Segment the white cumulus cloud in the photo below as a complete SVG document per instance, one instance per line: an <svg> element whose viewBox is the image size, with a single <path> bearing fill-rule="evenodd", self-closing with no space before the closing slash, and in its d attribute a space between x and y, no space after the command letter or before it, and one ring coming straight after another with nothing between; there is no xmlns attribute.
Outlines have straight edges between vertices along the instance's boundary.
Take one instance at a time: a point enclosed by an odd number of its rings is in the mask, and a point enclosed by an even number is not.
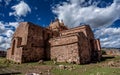
<svg viewBox="0 0 120 75"><path fill-rule="evenodd" d="M96 32L94 33L97 38L102 38L100 39L102 47L109 47L120 48L120 26L119 28L115 28L110 27L106 28L102 28L98 30L94 31Z"/></svg>
<svg viewBox="0 0 120 75"><path fill-rule="evenodd" d="M92 3L93 0L89 0L88 2L85 2L85 0L69 0L68 2L64 2L61 4L55 5L57 6L53 8L53 13L56 14L59 19L64 21L65 24L69 27L74 27L78 26L82 23L88 24L91 25L92 28L94 28L98 27L111 25L112 23L120 18L120 0L114 0L114 2L110 5L103 8L97 7L97 2L94 2ZM89 6L85 6L87 5L89 4Z"/></svg>
<svg viewBox="0 0 120 75"><path fill-rule="evenodd" d="M3 23L1 21L0 23L0 33L4 32L5 28Z"/></svg>
<svg viewBox="0 0 120 75"><path fill-rule="evenodd" d="M14 27L17 28L19 24L18 22L9 22L9 25Z"/></svg>
<svg viewBox="0 0 120 75"><path fill-rule="evenodd" d="M10 47L11 40L14 33L13 29L10 28L13 27L16 29L18 26L19 25L18 22L13 22L5 23L0 21L0 50L5 50Z"/></svg>
<svg viewBox="0 0 120 75"><path fill-rule="evenodd" d="M28 15L26 14L32 11L31 10L28 4L23 1L20 2L20 3L11 7L14 11L15 12L11 12L9 13L10 17L12 15L19 17Z"/></svg>

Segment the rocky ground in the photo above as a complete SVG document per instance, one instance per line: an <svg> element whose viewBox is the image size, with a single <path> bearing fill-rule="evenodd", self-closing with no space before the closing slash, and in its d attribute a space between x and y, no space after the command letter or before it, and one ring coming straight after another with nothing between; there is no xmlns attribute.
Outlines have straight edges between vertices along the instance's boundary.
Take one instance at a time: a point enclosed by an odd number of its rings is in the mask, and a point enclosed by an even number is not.
<svg viewBox="0 0 120 75"><path fill-rule="evenodd" d="M16 64L13 62L11 62L7 60L4 58L0 58L0 75L120 75L120 56L103 56L102 61L97 63L93 63L84 65L80 65L65 63L58 63L51 61L46 61L40 60L39 62L35 62L20 64Z"/></svg>

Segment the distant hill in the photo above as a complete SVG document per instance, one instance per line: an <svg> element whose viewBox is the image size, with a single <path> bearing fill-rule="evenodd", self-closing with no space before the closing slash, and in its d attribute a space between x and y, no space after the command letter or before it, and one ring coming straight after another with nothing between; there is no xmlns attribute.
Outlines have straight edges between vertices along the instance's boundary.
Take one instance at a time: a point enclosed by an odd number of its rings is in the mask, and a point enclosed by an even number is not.
<svg viewBox="0 0 120 75"><path fill-rule="evenodd" d="M107 55L116 55L120 56L120 48L102 48L102 50L104 50Z"/></svg>

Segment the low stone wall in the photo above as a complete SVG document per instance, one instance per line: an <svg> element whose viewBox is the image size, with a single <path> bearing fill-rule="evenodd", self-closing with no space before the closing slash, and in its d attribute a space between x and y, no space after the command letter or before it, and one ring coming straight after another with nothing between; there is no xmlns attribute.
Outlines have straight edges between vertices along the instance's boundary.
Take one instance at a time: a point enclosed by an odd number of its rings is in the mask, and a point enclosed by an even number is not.
<svg viewBox="0 0 120 75"><path fill-rule="evenodd" d="M0 57L6 57L6 51L0 51Z"/></svg>

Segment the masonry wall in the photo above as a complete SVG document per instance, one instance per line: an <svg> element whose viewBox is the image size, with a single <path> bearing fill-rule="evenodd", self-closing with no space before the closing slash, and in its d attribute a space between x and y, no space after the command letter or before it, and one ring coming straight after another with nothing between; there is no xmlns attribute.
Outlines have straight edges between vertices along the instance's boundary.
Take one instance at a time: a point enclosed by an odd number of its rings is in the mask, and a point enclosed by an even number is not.
<svg viewBox="0 0 120 75"><path fill-rule="evenodd" d="M15 59L12 61L21 62L19 63L23 62L21 60L22 56L21 58L22 54L22 48L24 47L19 47L18 43L19 43L20 40L18 38L14 38L13 43L15 42L16 43L11 45L15 45L11 47L14 47L11 49L15 52L10 53L12 54L12 59Z"/></svg>
<svg viewBox="0 0 120 75"><path fill-rule="evenodd" d="M51 59L53 59L57 58L57 61L60 62L71 62L80 63L79 58L80 60L79 55L79 51L78 53L79 50L78 45L77 41L78 43L78 37L75 35L72 35L68 36L64 36L55 38L50 40L51 45L51 49L50 53L51 55Z"/></svg>
<svg viewBox="0 0 120 75"><path fill-rule="evenodd" d="M100 51L101 49L100 40L98 39L96 39L97 50Z"/></svg>
<svg viewBox="0 0 120 75"><path fill-rule="evenodd" d="M86 42L88 43L88 46L84 45L81 47L86 47L84 46L88 47L91 54L90 53L91 57L90 55L92 61L93 60L94 61L95 59L95 61L100 59L101 55L101 51L99 50L101 50L100 41L95 39L94 36L94 35L91 29L88 25L85 25L83 26L72 28L68 30L62 31L60 35L62 36L65 35L73 34L81 32L86 36L84 37L88 39L87 40ZM81 36L80 38L82 38ZM85 51L85 50L84 49L84 51Z"/></svg>
<svg viewBox="0 0 120 75"><path fill-rule="evenodd" d="M60 62L73 62L79 64L83 64L91 62L91 56L90 47L87 37L83 34L85 33L80 32L78 33L76 33L63 36L51 39L50 41L51 45L51 59L57 58L57 61Z"/></svg>
<svg viewBox="0 0 120 75"><path fill-rule="evenodd" d="M77 34L79 34L78 40L79 38L79 44L78 42L79 48L80 62L81 64L90 63L91 61L91 54L92 56L90 44L88 41L88 38L84 35L85 34L81 32Z"/></svg>
<svg viewBox="0 0 120 75"><path fill-rule="evenodd" d="M22 56L22 62L36 61L40 61L39 60L44 58L44 48L45 44L44 43L44 38L43 37L44 33L43 35L44 28L41 27L33 24L32 23L28 23L29 25L28 30L28 34L27 39L28 37L27 41L27 45L23 47Z"/></svg>
<svg viewBox="0 0 120 75"><path fill-rule="evenodd" d="M13 40L15 36L16 37L20 37L22 39L21 46L28 44L27 43L28 30L29 25L28 22L21 22L19 25L19 26L16 30L13 36Z"/></svg>
<svg viewBox="0 0 120 75"><path fill-rule="evenodd" d="M93 32L92 31L88 25L84 25L84 26L77 27L75 28L71 28L71 29L60 32L61 37L63 35L75 34L76 33L82 32L88 40L86 41L88 42L90 47L92 48L90 48L92 52L93 49L94 51L94 43L92 43L94 38Z"/></svg>
<svg viewBox="0 0 120 75"><path fill-rule="evenodd" d="M101 48L100 41L99 39L96 39L97 50L98 54L98 59L96 60L100 61L102 56Z"/></svg>
<svg viewBox="0 0 120 75"><path fill-rule="evenodd" d="M84 53L81 53L82 54L82 56L85 56L85 57L83 57L83 59L81 57L82 61L80 62L85 63L85 62L90 62L91 61L92 54L94 50L96 48L94 47L94 41L93 40L94 40L94 36L92 31L88 25L85 25L85 26L80 26L81 27L71 28L72 29L66 30L61 32L61 34L60 34L62 37L63 35L70 35L70 34L80 33L80 35L79 35L79 40L82 39L81 41L79 41L80 44L82 42L82 45L79 45L79 47L82 47L80 49L83 50L82 52ZM88 60L85 59L85 58L88 58ZM83 60L84 58L85 60ZM84 37L84 38L83 38ZM85 61L86 60L86 61ZM83 61L83 62L82 61Z"/></svg>
<svg viewBox="0 0 120 75"><path fill-rule="evenodd" d="M45 59L43 60L50 60L50 46L49 39L53 37L52 35L53 35L51 30L47 29L44 29L44 34L43 32L44 36L43 35L45 45L44 48L44 57Z"/></svg>
<svg viewBox="0 0 120 75"><path fill-rule="evenodd" d="M89 26L85 25L84 26L76 27L77 28L72 28L68 30L61 31L60 34L61 35L67 35L80 32L83 32L86 37L88 38L92 38L93 40L94 36Z"/></svg>
<svg viewBox="0 0 120 75"><path fill-rule="evenodd" d="M19 39L18 38L14 38L12 41L11 49L10 47L7 51L7 59L9 59L13 61L21 63L22 61L21 62L22 51L22 47L19 47L18 44Z"/></svg>
<svg viewBox="0 0 120 75"><path fill-rule="evenodd" d="M23 22L25 23L20 23L19 27L17 28L14 34L12 39L12 43L10 49L8 49L7 54L7 59L17 62L21 63L22 61L22 50L23 46L26 46L27 42L28 28L27 22Z"/></svg>

